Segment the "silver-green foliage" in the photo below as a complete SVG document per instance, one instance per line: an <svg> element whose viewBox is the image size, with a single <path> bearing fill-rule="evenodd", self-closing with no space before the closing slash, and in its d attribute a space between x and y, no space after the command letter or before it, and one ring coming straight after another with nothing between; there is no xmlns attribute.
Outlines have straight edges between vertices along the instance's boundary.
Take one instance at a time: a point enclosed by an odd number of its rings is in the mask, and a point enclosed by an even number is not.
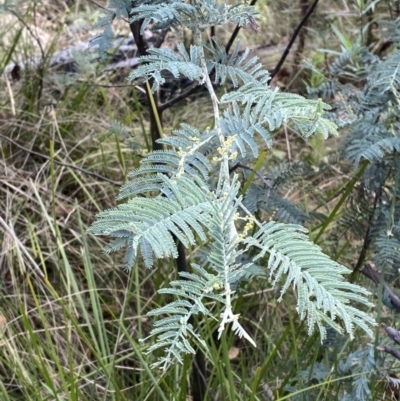
<svg viewBox="0 0 400 401"><path fill-rule="evenodd" d="M323 361L314 363L306 370L300 371L293 379L293 384L285 389L294 394L293 399L297 401L309 401L317 399L321 394L323 388L325 399L337 399L341 401L368 401L372 399L373 394L370 388L370 384L373 378L382 380L388 383L391 379L389 373L394 360L390 355L385 359L380 353L375 353L373 344L368 344L366 347L344 355L345 352L346 336L339 336L328 327L328 337L324 342L320 350L321 356L323 355Z"/></svg>
<svg viewBox="0 0 400 401"><path fill-rule="evenodd" d="M339 221L339 234L350 232L353 239L360 239L379 272L385 281L398 280L399 275L400 225L400 207L398 202L400 191L400 55L399 47L400 29L400 17L393 21L382 21L378 22L385 35L393 40L393 45L384 56L379 57L360 45L354 45L352 49L343 50L342 54L332 66L331 72L332 81L323 83L318 90L312 89L310 93L322 94L339 100L334 102L336 113L346 124L347 132L342 149L342 160L350 161L356 169L366 168L351 197L351 201ZM393 380L387 372L394 359L386 353L384 359L372 345L347 355L347 360L338 362L337 373L345 378L347 393L342 396L341 401L368 401L374 399L372 384L383 378L387 385ZM381 300L384 305L396 312L385 288Z"/></svg>
<svg viewBox="0 0 400 401"><path fill-rule="evenodd" d="M211 25L232 21L243 25L257 13L251 6L238 4L234 6L211 0L197 0L187 1L171 0L166 1L135 1L127 13L133 20L144 19L142 27L167 28L187 27L193 30L196 43L187 50L179 43L177 53L165 48L149 50L149 55L142 58L143 64L131 74L130 79L152 80L154 91L163 81L162 70L169 70L175 76L183 75L207 86L215 115L214 126L201 131L185 123L170 136L160 140L166 150L152 152L141 162L141 167L130 174L131 181L122 187L119 199L129 199L114 209L101 212L89 230L96 235L106 235L115 239L105 248L108 253L126 247L126 265L129 270L140 254L147 268L152 268L156 259L178 257L176 238L186 247L200 243L208 249L208 256L202 265L192 264L192 273L180 273L180 280L173 281L170 288L160 289L160 293L176 296L176 301L150 312L151 316L160 317L149 337L157 336L157 341L148 351L163 348L166 354L155 364L165 368L174 361L182 362L182 354L194 353L193 340L206 346L191 322L192 316L200 313L212 319L219 319L219 336L230 323L234 332L256 345L254 341L240 323L239 315L234 313L232 303L239 280L252 278L256 260L267 260L267 271L273 286L280 284L282 276L286 276L281 295L291 287L297 291L299 315L307 320L310 333L316 324L324 338L325 322L341 332L342 326L351 336L356 325L369 333L374 321L368 314L352 306L352 301L368 306L367 292L358 286L345 282L343 276L351 271L323 255L320 248L309 241L303 226L273 222L260 222L246 207L240 194L240 183L237 176L229 173L230 164L247 155L251 160L257 157L262 139L267 147L272 147L273 134L285 124L291 124L304 137L314 134L337 135L336 126L323 116L329 107L320 100L308 100L300 96L272 90L268 84L269 75L254 58L248 58L248 49L240 55L238 45L229 57L215 38L213 48L202 42L201 32ZM218 99L210 79L211 70L215 71L215 84L223 84L228 78L235 89ZM220 316L214 316L211 306L218 302L223 310Z"/></svg>
<svg viewBox="0 0 400 401"><path fill-rule="evenodd" d="M367 230L369 247L377 269L384 272L387 278L398 278L398 260L400 237L400 209L397 204L400 188L400 54L398 38L400 37L400 17L396 20L378 22L387 35L394 39L393 46L386 56L380 58L365 47L356 44L350 49L344 50L332 67L332 81L324 83L319 89L321 93L328 94L327 85L340 101L335 104L336 112L347 124L348 133L343 144L342 156L353 164L355 168L360 168L361 163L369 163L352 197L352 204L341 218L341 222L356 222L348 226L352 233L363 239ZM351 78L346 85L339 82ZM316 93L315 89L309 92Z"/></svg>

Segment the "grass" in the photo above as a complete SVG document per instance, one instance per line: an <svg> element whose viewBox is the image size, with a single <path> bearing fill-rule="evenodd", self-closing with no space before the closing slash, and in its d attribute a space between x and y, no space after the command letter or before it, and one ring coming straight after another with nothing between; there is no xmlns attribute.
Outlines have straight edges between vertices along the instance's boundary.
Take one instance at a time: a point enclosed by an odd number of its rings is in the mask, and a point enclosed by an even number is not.
<svg viewBox="0 0 400 401"><path fill-rule="evenodd" d="M158 268L148 271L137 263L129 273L122 269L122 254L108 255L101 252L106 241L88 235L86 231L98 211L114 206L119 182L124 181L127 173L137 165L148 150L147 111L127 88L98 86L112 82L112 76L102 73L101 68L81 72L63 85L49 68L49 60L61 40L63 45L88 36L87 30L95 16L88 6L77 0L69 3L44 1L34 10L30 4L22 12L20 21L9 19L1 28L0 71L18 55L27 58L38 53L38 35L45 51L41 67L22 70L20 79L13 80L5 73L0 83L0 227L0 399L5 401L168 400L188 400L188 378L193 368L190 359L164 373L149 369L155 357L144 354L148 344L137 341L148 334L152 323L145 314L150 310L166 302L156 291L176 276L174 262L159 262ZM295 399L283 388L293 382L298 372L316 363L321 355L318 336L307 337L306 330L295 312L296 299L287 295L283 303L277 303L278 290L271 290L267 281L248 285L247 291L238 297L236 307L258 346L256 350L227 331L220 341L214 340L216 325L198 322L199 331L210 346L206 353L207 400L276 400ZM295 5L281 0L270 6L261 1L260 10L266 16L261 29L265 35L256 37L257 45L279 40L291 32L297 20ZM212 110L206 98L199 97L194 103L186 101L165 113L164 131L169 132L183 121L202 128L212 119ZM321 400L337 400L340 384L333 380L317 384ZM334 228L336 198L326 207L333 212L323 225L309 228L318 239ZM318 182L327 182L328 190L334 194L347 180L330 172L315 178ZM291 199L304 202L312 210L316 203L304 187L299 186L288 194ZM289 132L291 154L312 157L313 148L305 148L293 133ZM289 152L285 134L281 132L276 139L281 153L267 155L269 165L278 164L280 155ZM128 127L128 133L123 137L107 130L114 119ZM341 261L351 261L357 245L349 244L341 254ZM247 31L242 33L244 43L255 40ZM56 27L59 19L69 27L66 32ZM130 147L131 134L136 140L136 146Z"/></svg>

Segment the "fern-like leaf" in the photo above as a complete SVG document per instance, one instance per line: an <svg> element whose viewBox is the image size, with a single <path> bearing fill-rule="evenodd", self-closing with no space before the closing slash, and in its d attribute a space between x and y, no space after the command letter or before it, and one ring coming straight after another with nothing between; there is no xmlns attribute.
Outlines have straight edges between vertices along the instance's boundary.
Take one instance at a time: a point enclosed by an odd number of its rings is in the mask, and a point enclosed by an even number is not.
<svg viewBox="0 0 400 401"><path fill-rule="evenodd" d="M169 0L167 1L158 1L148 2L148 4L139 5L132 10L130 21L131 22L143 20L141 28L141 35L148 26L148 25L152 23L154 24L154 29L167 29L184 25L184 23L188 24L191 18L195 16L197 11L196 7L190 4L188 4L183 0Z"/></svg>
<svg viewBox="0 0 400 401"><path fill-rule="evenodd" d="M348 304L350 300L356 301L366 305L371 305L365 296L370 293L361 287L344 281L342 275L351 273L348 269L333 261L323 253L317 245L311 243L305 234L306 228L296 225L277 223L271 221L263 225L254 238L248 238L245 242L249 245L259 247L261 251L254 260L260 259L269 253L268 265L269 273L274 286L284 274L288 275L281 292L281 298L291 285L295 286L298 297L297 310L302 320L307 316L309 333L313 331L315 325L318 325L322 340L326 335L325 323L331 326L338 331L342 330L336 319L341 318L344 324L346 332L353 336L354 325L359 326L371 336L372 332L369 326L374 324L374 320L366 313L356 309Z"/></svg>
<svg viewBox="0 0 400 401"><path fill-rule="evenodd" d="M148 348L147 353L150 353L157 349L161 348L165 350L165 354L158 361L153 364L153 367L160 367L165 370L170 364L176 362L183 363L182 354L194 354L195 351L190 343L194 340L198 342L201 346L207 347L203 339L197 334L190 322L193 316L201 313L208 317L215 319L205 304L205 300L224 303L223 297L214 293L215 286L217 281L215 276L209 273L203 268L196 264L192 264L193 273L180 272L180 276L186 280L175 280L170 283L171 288L165 288L158 291L160 294L176 296L180 298L160 308L155 309L148 313L149 316L162 316L169 315L157 321L149 336L141 341L144 341L153 336L157 336L157 340L155 344Z"/></svg>
<svg viewBox="0 0 400 401"><path fill-rule="evenodd" d="M186 3L184 0L166 0L164 1L145 1L146 4L139 5L132 10L130 21L143 20L141 28L141 34L151 24L153 24L153 29L165 29L185 27L193 30L200 25L200 29L204 30L211 26L226 24L230 21L242 26L249 24L249 16L257 17L257 12L254 7L244 4L240 4L229 5L224 2L220 2L216 0L205 0L191 4Z"/></svg>
<svg viewBox="0 0 400 401"><path fill-rule="evenodd" d="M166 174L172 178L184 175L190 177L194 180L199 177L203 180L208 180L208 173L211 169L211 164L204 155L210 147L215 144L214 142L216 134L214 130L206 130L202 132L194 128L187 124L181 124L181 128L174 131L174 135L167 138L159 139L158 142L170 147L170 149L161 151L154 151L141 161L141 165L138 169L134 170L127 176L133 179L128 183L122 186L120 192L118 199L122 200L129 197L150 192L161 192L164 180L161 174Z"/></svg>
<svg viewBox="0 0 400 401"><path fill-rule="evenodd" d="M98 46L98 52L100 61L104 62L108 56L107 52L110 48L113 42L113 35L112 24L115 18L119 19L128 17L128 11L132 6L132 0L109 0L107 7L102 9L102 13L104 14L97 22L94 26L95 29L101 29L102 31L91 38L90 42L90 46Z"/></svg>
<svg viewBox="0 0 400 401"><path fill-rule="evenodd" d="M156 258L171 257L178 257L177 248L173 236L174 234L186 247L190 244L195 244L195 236L198 235L203 241L206 239L204 229L207 225L211 215L210 200L210 193L206 185L198 179L194 182L186 177L174 180L168 178L163 174L159 174L158 178L163 184L161 190L163 195L156 198L135 198L117 207L100 213L97 220L89 229L94 235L105 235L118 238L106 247L107 252L115 251L126 245L128 249L126 255L126 265L129 270L137 257L139 248L147 267L152 267L154 262L153 253Z"/></svg>
<svg viewBox="0 0 400 401"><path fill-rule="evenodd" d="M228 76L231 80L234 87L239 85L238 77L245 83L257 81L262 85L267 85L270 75L267 70L264 70L261 63L258 63L258 57L254 57L248 60L249 49L246 49L240 56L240 42L237 42L232 54L228 56L226 52L225 46L221 45L216 37L213 37L214 47L204 42L204 45L211 53L215 57L212 59L207 59L208 72L215 68L215 83L222 85L225 83Z"/></svg>
<svg viewBox="0 0 400 401"><path fill-rule="evenodd" d="M361 139L353 139L347 148L347 154L349 159L357 166L363 158L364 159L374 162L384 159L386 155L400 151L400 138L392 136L389 132L384 132L377 136L366 136Z"/></svg>
<svg viewBox="0 0 400 401"><path fill-rule="evenodd" d="M182 74L192 80L197 80L201 82L205 79L204 78L199 58L199 46L190 45L190 54L187 52L183 44L178 45L179 54L166 47L159 48L151 48L147 51L149 55L143 56L139 59L143 62L138 68L131 72L128 80L132 81L138 78L143 82L153 79L154 80L152 88L153 93L157 88L166 81L161 74L161 70L168 70L176 79Z"/></svg>
<svg viewBox="0 0 400 401"><path fill-rule="evenodd" d="M157 342L149 348L148 353L160 348L165 349L165 355L154 364L165 369L173 362L183 363L181 354L195 353L189 341L194 339L204 345L203 341L189 322L192 316L201 313L209 317L213 318L212 314L204 303L204 299L211 299L223 305L224 310L221 316L219 331L220 336L226 325L232 323L232 330L240 337L245 337L255 346L254 342L238 321L238 315L232 314L232 291L230 286L245 276L252 263L242 265L238 259L243 252L238 246L242 239L237 233L234 222L237 217L237 209L242 198L236 198L239 188L235 178L231 188L221 187L214 194L210 194L209 203L213 218L208 219L208 233L211 243L207 263L210 267L210 272L196 264L192 264L193 273L183 272L179 275L186 280L171 281L171 288L161 289L159 293L177 296L179 299L165 306L149 312L150 316L172 315L157 321L149 337L157 336Z"/></svg>
<svg viewBox="0 0 400 401"><path fill-rule="evenodd" d="M339 373L347 376L354 375L352 382L352 391L341 398L341 401L367 401L371 400L372 393L369 387L369 378L375 371L376 366L375 362L374 349L372 346L352 353L348 356L346 361L340 361L338 368Z"/></svg>
<svg viewBox="0 0 400 401"><path fill-rule="evenodd" d="M335 124L323 117L324 110L330 108L320 100L316 101L307 100L298 95L288 94L280 94L253 82L242 87L232 95L224 95L221 99L221 103L232 103L232 111L227 109L220 123L224 134L234 138L234 152L236 147L245 158L246 152L246 146L250 148L254 157L258 157L258 146L253 138L255 133L260 134L268 147L272 147L271 133L291 121L304 137L319 133L326 137L338 134ZM246 105L242 114L237 100ZM254 101L257 105L252 108Z"/></svg>

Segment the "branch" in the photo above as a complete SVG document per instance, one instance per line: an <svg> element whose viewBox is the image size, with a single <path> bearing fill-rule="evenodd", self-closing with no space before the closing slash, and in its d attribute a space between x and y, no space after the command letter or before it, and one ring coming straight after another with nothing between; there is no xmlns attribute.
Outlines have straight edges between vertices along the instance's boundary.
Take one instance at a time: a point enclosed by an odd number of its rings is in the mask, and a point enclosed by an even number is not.
<svg viewBox="0 0 400 401"><path fill-rule="evenodd" d="M301 58L303 54L304 49L306 40L307 31L306 29L302 29L299 34L299 42L293 58L293 66L289 78L289 83L293 82L299 70L299 67L301 63ZM309 0L299 0L300 2L301 14L303 18L306 14L309 7ZM303 27L306 27L308 21L306 21Z"/></svg>
<svg viewBox="0 0 400 401"><path fill-rule="evenodd" d="M260 174L256 170L241 163L238 163L229 170L230 175L235 169L240 168L242 168L251 171L260 178L264 185L270 189L274 188L273 187L273 186L269 180L267 180Z"/></svg>
<svg viewBox="0 0 400 401"><path fill-rule="evenodd" d="M381 345L377 347L378 350L383 351L390 354L396 358L396 359L400 360L400 352L396 349L391 346L387 345Z"/></svg>
<svg viewBox="0 0 400 401"><path fill-rule="evenodd" d="M197 82L191 86L188 90L180 94L166 102L160 105L159 104L159 109L161 112L173 106L173 105L186 98L196 91L199 87L199 86Z"/></svg>
<svg viewBox="0 0 400 401"><path fill-rule="evenodd" d="M274 69L271 74L270 81L276 76L286 59L292 46L301 30L310 16L313 12L317 5L319 1L320 0L315 0L314 2L304 17L295 30L288 44L277 65Z"/></svg>
<svg viewBox="0 0 400 401"><path fill-rule="evenodd" d="M353 282L357 273L361 268L361 267L365 260L371 241L370 233L373 220L377 206L380 195L376 194L375 195L374 204L368 220L368 225L364 238L362 249L359 256L358 260L350 276L349 281Z"/></svg>
<svg viewBox="0 0 400 401"><path fill-rule="evenodd" d="M162 110L160 109L159 98L157 93L152 94L150 87L147 83L145 87L147 102L148 100L148 109L150 116L150 132L152 140L152 150L163 150L163 145L157 142L162 136ZM131 32L135 40L138 50L139 55L142 56L146 55L149 46L144 36L140 34L141 27L143 20L132 21L129 25ZM152 102L154 99L155 107L152 107ZM129 17L131 16L129 13Z"/></svg>
<svg viewBox="0 0 400 401"><path fill-rule="evenodd" d="M88 175L92 176L102 181L108 182L116 186L122 186L123 182L113 180L96 173L89 171L75 165L64 163L53 159L53 162L58 165L76 170ZM9 138L1 134L0 133L0 137L8 141L22 150L31 154L38 156L47 160L52 160L49 156L29 149L24 147L10 138Z"/></svg>
<svg viewBox="0 0 400 401"><path fill-rule="evenodd" d="M107 11L109 10L105 7L96 2L97 1L92 0L88 0L89 2L93 4L97 7L106 11Z"/></svg>
<svg viewBox="0 0 400 401"><path fill-rule="evenodd" d="M386 325L385 330L390 338L398 344L400 344L400 332L397 330L389 326L387 326Z"/></svg>
<svg viewBox="0 0 400 401"><path fill-rule="evenodd" d="M382 279L382 283L383 299L385 305L393 309L398 312L400 312L400 299L394 292L388 284L384 281L379 272L373 269L371 265L368 262L361 271L364 275L370 279L379 287ZM385 298L389 300L391 303L385 302Z"/></svg>

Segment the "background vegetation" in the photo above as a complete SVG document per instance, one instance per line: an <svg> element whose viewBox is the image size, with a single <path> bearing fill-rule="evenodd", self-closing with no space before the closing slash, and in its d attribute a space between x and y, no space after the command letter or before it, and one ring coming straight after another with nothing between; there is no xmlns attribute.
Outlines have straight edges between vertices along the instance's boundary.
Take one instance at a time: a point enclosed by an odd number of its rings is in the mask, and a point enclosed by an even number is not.
<svg viewBox="0 0 400 401"><path fill-rule="evenodd" d="M137 342L148 334L152 323L146 312L165 303L156 290L170 282L176 275L175 261L160 263L157 269L147 270L137 263L131 272L124 271L122 254L107 255L102 252L105 242L86 233L97 212L114 206L119 187L151 148L149 108L143 97L143 89L126 83L129 69L108 70L87 52L73 54L76 64L73 71L51 65L55 53L80 43L87 43L104 1L43 1L37 2L5 2L0 17L0 310L0 399L5 401L24 400L184 400L188 399L231 400L340 400L351 387L368 386L363 399L383 400L396 399L398 365L394 359L381 376L374 372L378 346L385 338L383 328L377 328L374 340L361 333L354 341L332 336L332 341L321 345L317 335L308 336L306 327L297 316L295 294L286 295L283 303L278 303L279 290L271 290L267 281L249 284L236 303L258 346L257 350L227 331L220 342L215 339L215 326L198 326L210 346L202 368L188 358L183 366L174 366L165 373L149 369L155 357L144 355L147 345ZM355 204L351 195L360 177L348 163L336 161L341 138L324 141L318 137L305 141L287 127L274 138L276 145L257 168L259 175L286 172L291 175L279 193L313 217L306 223L314 240L334 259L349 267L356 266L365 247L365 227L361 224L358 236L340 218ZM391 49L386 32L377 22L382 19L394 20L398 15L399 1L343 1L322 1L311 15L271 85L307 96L307 87L316 88L324 82L333 80L331 67L338 54L356 44L365 45L381 58ZM249 29L239 31L242 44L252 45L266 68L273 71L298 25L311 5L312 1L260 0L257 4L262 19L258 35ZM163 113L164 132L168 133L182 122L205 128L213 122L212 106L207 97L197 94L178 103ZM395 326L397 316L382 304L382 296L374 298L379 323ZM190 379L195 370L202 372L203 395L195 391ZM129 27L121 22L117 27L118 34L130 36ZM228 41L234 26L225 28L218 33ZM352 83L363 87L363 76L348 76ZM357 282L372 289L371 281L355 276ZM344 369L348 355L351 364L359 369ZM283 168L304 163L302 169ZM166 40L173 46L174 37L172 33ZM273 211L280 218L285 208Z"/></svg>

